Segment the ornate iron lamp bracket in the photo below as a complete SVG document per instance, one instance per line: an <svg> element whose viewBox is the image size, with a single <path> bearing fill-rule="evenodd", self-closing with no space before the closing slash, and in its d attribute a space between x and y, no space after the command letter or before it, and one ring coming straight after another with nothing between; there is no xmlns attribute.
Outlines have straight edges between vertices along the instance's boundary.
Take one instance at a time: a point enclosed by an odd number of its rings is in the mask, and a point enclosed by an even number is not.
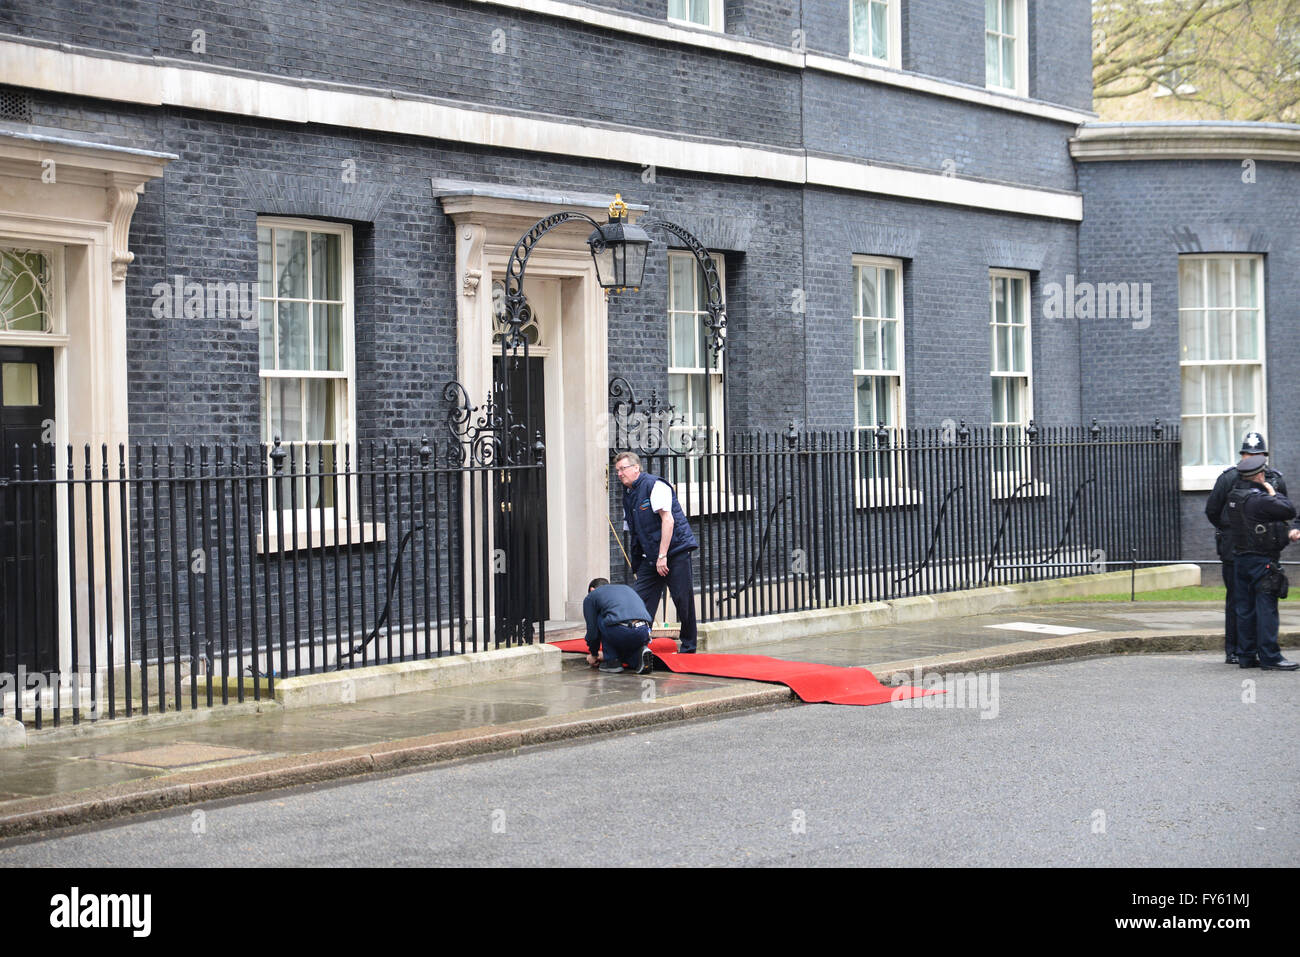
<svg viewBox="0 0 1300 957"><path fill-rule="evenodd" d="M663 220L642 220L639 224L643 229L659 228L677 237L695 257L704 273L707 287L707 306L708 316L705 320L710 358L716 360L725 346L726 330L726 317L720 281L713 259L695 236L679 225Z"/></svg>
<svg viewBox="0 0 1300 957"><path fill-rule="evenodd" d="M530 316L530 309L524 296L523 289L527 261L533 249L543 236L554 229L571 221L580 220L589 223L599 231L602 225L588 215L576 211L563 211L546 216L538 221L518 240L513 249L506 268L506 289L505 300L507 329L502 334L502 350L516 350L522 346L526 348L526 340L521 331Z"/></svg>

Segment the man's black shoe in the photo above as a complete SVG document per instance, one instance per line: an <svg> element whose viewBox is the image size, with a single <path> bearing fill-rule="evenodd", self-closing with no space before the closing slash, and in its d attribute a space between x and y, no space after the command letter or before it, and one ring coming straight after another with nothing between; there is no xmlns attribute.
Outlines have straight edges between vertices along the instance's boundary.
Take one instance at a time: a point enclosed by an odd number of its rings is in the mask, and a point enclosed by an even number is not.
<svg viewBox="0 0 1300 957"><path fill-rule="evenodd" d="M602 664L599 669L600 673L613 674L620 674L624 671L621 662L615 662L612 664Z"/></svg>
<svg viewBox="0 0 1300 957"><path fill-rule="evenodd" d="M643 649L642 654L640 667L634 673L638 675L649 674L653 672L653 664L654 658L653 654L648 647Z"/></svg>
<svg viewBox="0 0 1300 957"><path fill-rule="evenodd" d="M1258 668L1260 663L1255 659L1240 659L1238 664L1239 668L1245 669Z"/></svg>
<svg viewBox="0 0 1300 957"><path fill-rule="evenodd" d="M1239 664L1238 656L1234 653L1228 654L1225 658L1225 663L1231 665Z"/></svg>
<svg viewBox="0 0 1300 957"><path fill-rule="evenodd" d="M1282 658L1272 664L1259 663L1260 670L1294 671L1300 670L1300 664Z"/></svg>

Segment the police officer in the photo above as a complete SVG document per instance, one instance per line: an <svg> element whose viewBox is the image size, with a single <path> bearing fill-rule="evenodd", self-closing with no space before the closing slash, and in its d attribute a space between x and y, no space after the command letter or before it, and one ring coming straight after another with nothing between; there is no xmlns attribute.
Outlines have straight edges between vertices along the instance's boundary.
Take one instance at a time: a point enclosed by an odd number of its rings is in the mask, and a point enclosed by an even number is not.
<svg viewBox="0 0 1300 957"><path fill-rule="evenodd" d="M1221 572L1226 591L1225 602L1225 664L1238 664L1237 643L1237 622L1235 606L1235 571L1231 530L1226 512L1227 498L1239 478L1237 465L1226 469L1218 478L1207 500L1205 511L1206 517L1216 530L1216 548L1222 563ZM1252 455L1269 456L1264 436L1256 431L1249 431L1243 438L1240 453L1243 458ZM1284 498L1288 493L1282 473L1266 466L1264 478Z"/></svg>
<svg viewBox="0 0 1300 957"><path fill-rule="evenodd" d="M1265 455L1249 455L1237 465L1239 479L1229 494L1226 508L1232 533L1236 577L1237 649L1239 667L1295 672L1300 666L1283 658L1278 645L1278 598L1286 594L1286 579L1279 563L1281 551L1291 541L1300 540L1300 529L1292 529L1289 522L1297 516L1296 508L1285 496L1278 494L1265 477Z"/></svg>
<svg viewBox="0 0 1300 957"><path fill-rule="evenodd" d="M633 587L653 617L666 585L672 597L680 625L680 653L696 653L697 633L690 554L699 547L672 486L656 475L641 472L640 458L635 453L623 452L615 460L615 470L624 487L623 504L625 526L632 534L632 557L636 579Z"/></svg>

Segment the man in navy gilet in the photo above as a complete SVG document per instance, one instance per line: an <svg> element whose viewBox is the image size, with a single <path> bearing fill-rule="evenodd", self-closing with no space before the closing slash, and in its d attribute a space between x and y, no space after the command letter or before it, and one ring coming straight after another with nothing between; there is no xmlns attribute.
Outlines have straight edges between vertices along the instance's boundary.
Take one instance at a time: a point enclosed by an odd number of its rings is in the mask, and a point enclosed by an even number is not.
<svg viewBox="0 0 1300 957"><path fill-rule="evenodd" d="M642 472L639 456L625 451L616 458L614 465L623 489L624 526L632 533L631 559L636 579L633 587L653 617L656 613L666 585L672 597L680 626L680 653L696 652L697 634L690 554L699 547L672 486L657 476Z"/></svg>

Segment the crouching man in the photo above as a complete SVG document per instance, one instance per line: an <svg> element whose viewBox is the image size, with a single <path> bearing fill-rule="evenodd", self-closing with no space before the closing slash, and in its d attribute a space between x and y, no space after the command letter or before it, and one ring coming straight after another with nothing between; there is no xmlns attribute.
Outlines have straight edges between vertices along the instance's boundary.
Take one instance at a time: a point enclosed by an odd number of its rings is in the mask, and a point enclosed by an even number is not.
<svg viewBox="0 0 1300 957"><path fill-rule="evenodd" d="M625 663L635 675L646 674L652 670L653 657L648 647L650 639L650 616L638 595L630 586L610 583L606 578L597 578L590 581L583 607L586 629L586 640L589 650L586 661L604 673L622 673Z"/></svg>

